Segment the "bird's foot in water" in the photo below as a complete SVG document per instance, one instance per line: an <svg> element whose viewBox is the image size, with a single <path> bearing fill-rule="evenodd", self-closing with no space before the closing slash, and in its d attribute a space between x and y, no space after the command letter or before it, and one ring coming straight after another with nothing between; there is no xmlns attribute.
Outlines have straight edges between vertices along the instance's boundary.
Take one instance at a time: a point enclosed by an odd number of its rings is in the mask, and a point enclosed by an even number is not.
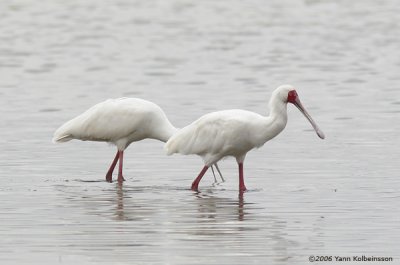
<svg viewBox="0 0 400 265"><path fill-rule="evenodd" d="M117 178L118 182L119 183L121 183L126 180L124 178L122 175L118 175L118 180Z"/></svg>
<svg viewBox="0 0 400 265"><path fill-rule="evenodd" d="M198 192L198 184L194 183L191 185L191 190L194 191Z"/></svg>
<svg viewBox="0 0 400 265"><path fill-rule="evenodd" d="M242 193L247 191L247 189L245 185L244 184L239 187L239 192Z"/></svg>
<svg viewBox="0 0 400 265"><path fill-rule="evenodd" d="M112 183L112 174L107 174L106 177L106 181L110 183Z"/></svg>

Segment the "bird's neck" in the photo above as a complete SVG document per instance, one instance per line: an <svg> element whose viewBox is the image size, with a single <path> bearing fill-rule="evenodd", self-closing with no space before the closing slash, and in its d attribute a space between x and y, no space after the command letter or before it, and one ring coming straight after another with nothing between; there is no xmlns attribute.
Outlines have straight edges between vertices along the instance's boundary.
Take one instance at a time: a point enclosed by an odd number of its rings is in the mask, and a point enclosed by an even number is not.
<svg viewBox="0 0 400 265"><path fill-rule="evenodd" d="M175 134L178 130L178 129L174 127L171 123L167 123L169 124L165 124L163 129L158 132L158 136L157 134L154 138L159 140L165 143L169 140L171 136Z"/></svg>
<svg viewBox="0 0 400 265"><path fill-rule="evenodd" d="M262 125L262 131L261 136L259 141L263 144L278 135L285 127L287 123L287 104L281 101L272 99L269 104L270 112L269 116L265 117L264 123Z"/></svg>
<svg viewBox="0 0 400 265"><path fill-rule="evenodd" d="M270 111L269 118L270 118L275 122L281 123L283 122L286 126L287 118L287 103L283 102L280 100L273 97L270 101L269 103L269 107Z"/></svg>

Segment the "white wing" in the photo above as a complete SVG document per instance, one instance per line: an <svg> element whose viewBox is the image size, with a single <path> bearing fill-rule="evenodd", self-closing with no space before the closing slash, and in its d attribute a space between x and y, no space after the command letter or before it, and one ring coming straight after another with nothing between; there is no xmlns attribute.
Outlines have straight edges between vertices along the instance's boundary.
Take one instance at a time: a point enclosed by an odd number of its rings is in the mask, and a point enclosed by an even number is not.
<svg viewBox="0 0 400 265"><path fill-rule="evenodd" d="M249 132L251 128L252 121L256 122L261 116L255 113L242 110L228 110L224 111L210 113L203 116L191 124L181 129L174 135L170 139L165 146L168 154L178 153L187 154L196 154L202 156L209 154L234 155L242 150L250 150L252 147L252 140L249 136Z"/></svg>
<svg viewBox="0 0 400 265"><path fill-rule="evenodd" d="M136 132L140 135L147 129L145 125L151 122L151 116L156 112L162 111L158 106L153 103L141 99L125 98L119 99L110 99L95 105L82 114L64 124L55 132L53 141L67 141L73 139L100 141L108 141L112 142Z"/></svg>

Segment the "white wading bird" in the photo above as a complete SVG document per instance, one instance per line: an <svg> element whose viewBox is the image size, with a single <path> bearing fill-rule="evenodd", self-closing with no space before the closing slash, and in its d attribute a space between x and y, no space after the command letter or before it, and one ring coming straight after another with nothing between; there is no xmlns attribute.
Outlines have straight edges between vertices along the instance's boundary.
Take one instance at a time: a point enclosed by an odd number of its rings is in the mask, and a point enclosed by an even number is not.
<svg viewBox="0 0 400 265"><path fill-rule="evenodd" d="M163 111L159 106L151 102L142 99L134 98L121 98L119 99L110 99L95 105L80 115L65 123L54 133L53 142L65 142L73 139L77 139L85 141L99 141L112 143L117 146L117 153L106 175L106 180L112 183L112 174L119 159L118 182L122 183L123 179L123 158L124 150L133 142L139 141L147 138L159 140L165 142L179 130L172 125ZM217 166L217 170L223 180L222 176Z"/></svg>
<svg viewBox="0 0 400 265"><path fill-rule="evenodd" d="M287 121L287 102L292 103L301 111L310 122L317 134L322 139L326 138L323 133L312 119L303 106L300 101L296 91L291 85L282 85L273 92L269 103L270 111L270 115L266 117L253 112L237 109L214 112L207 114L175 133L167 142L165 146L168 156L174 153L189 154L196 154L203 158L205 165L197 177L192 184L191 189L197 192L199 183L201 179L210 166L216 163L225 156L232 156L236 158L239 169L239 189L241 193L246 190L243 173L243 162L247 152L254 148L260 147L280 133L285 128Z"/></svg>

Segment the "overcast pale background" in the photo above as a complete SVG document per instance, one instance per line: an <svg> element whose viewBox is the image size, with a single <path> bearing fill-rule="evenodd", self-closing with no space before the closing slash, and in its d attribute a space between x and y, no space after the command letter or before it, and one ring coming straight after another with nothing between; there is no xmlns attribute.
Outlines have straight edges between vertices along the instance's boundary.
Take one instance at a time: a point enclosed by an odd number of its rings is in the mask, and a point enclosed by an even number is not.
<svg viewBox="0 0 400 265"><path fill-rule="evenodd" d="M396 0L371 1L260 1L160 1L97 1L93 0L49 1L0 1L0 165L2 183L0 187L0 260L2 264L308 264L309 255L372 256L392 256L398 261L400 190L399 166L400 62L399 52L400 28L400 6ZM162 143L150 140L132 144L125 154L125 176L127 180L122 187L104 182L105 174L116 149L106 144L75 141L60 145L51 144L52 134L59 125L106 98L139 97L155 102L163 108L173 124L181 128L207 112L238 107L268 115L267 103L273 89L286 82L295 86L304 104L326 135L325 141L318 138L305 118L292 106L288 106L289 122L284 132L260 149L249 153L245 162L245 180L249 191L238 197L237 166L232 158L219 163L227 182L214 184L211 172L207 173L200 185L201 193L197 194L188 189L202 166L201 158L177 155L165 157Z"/></svg>

